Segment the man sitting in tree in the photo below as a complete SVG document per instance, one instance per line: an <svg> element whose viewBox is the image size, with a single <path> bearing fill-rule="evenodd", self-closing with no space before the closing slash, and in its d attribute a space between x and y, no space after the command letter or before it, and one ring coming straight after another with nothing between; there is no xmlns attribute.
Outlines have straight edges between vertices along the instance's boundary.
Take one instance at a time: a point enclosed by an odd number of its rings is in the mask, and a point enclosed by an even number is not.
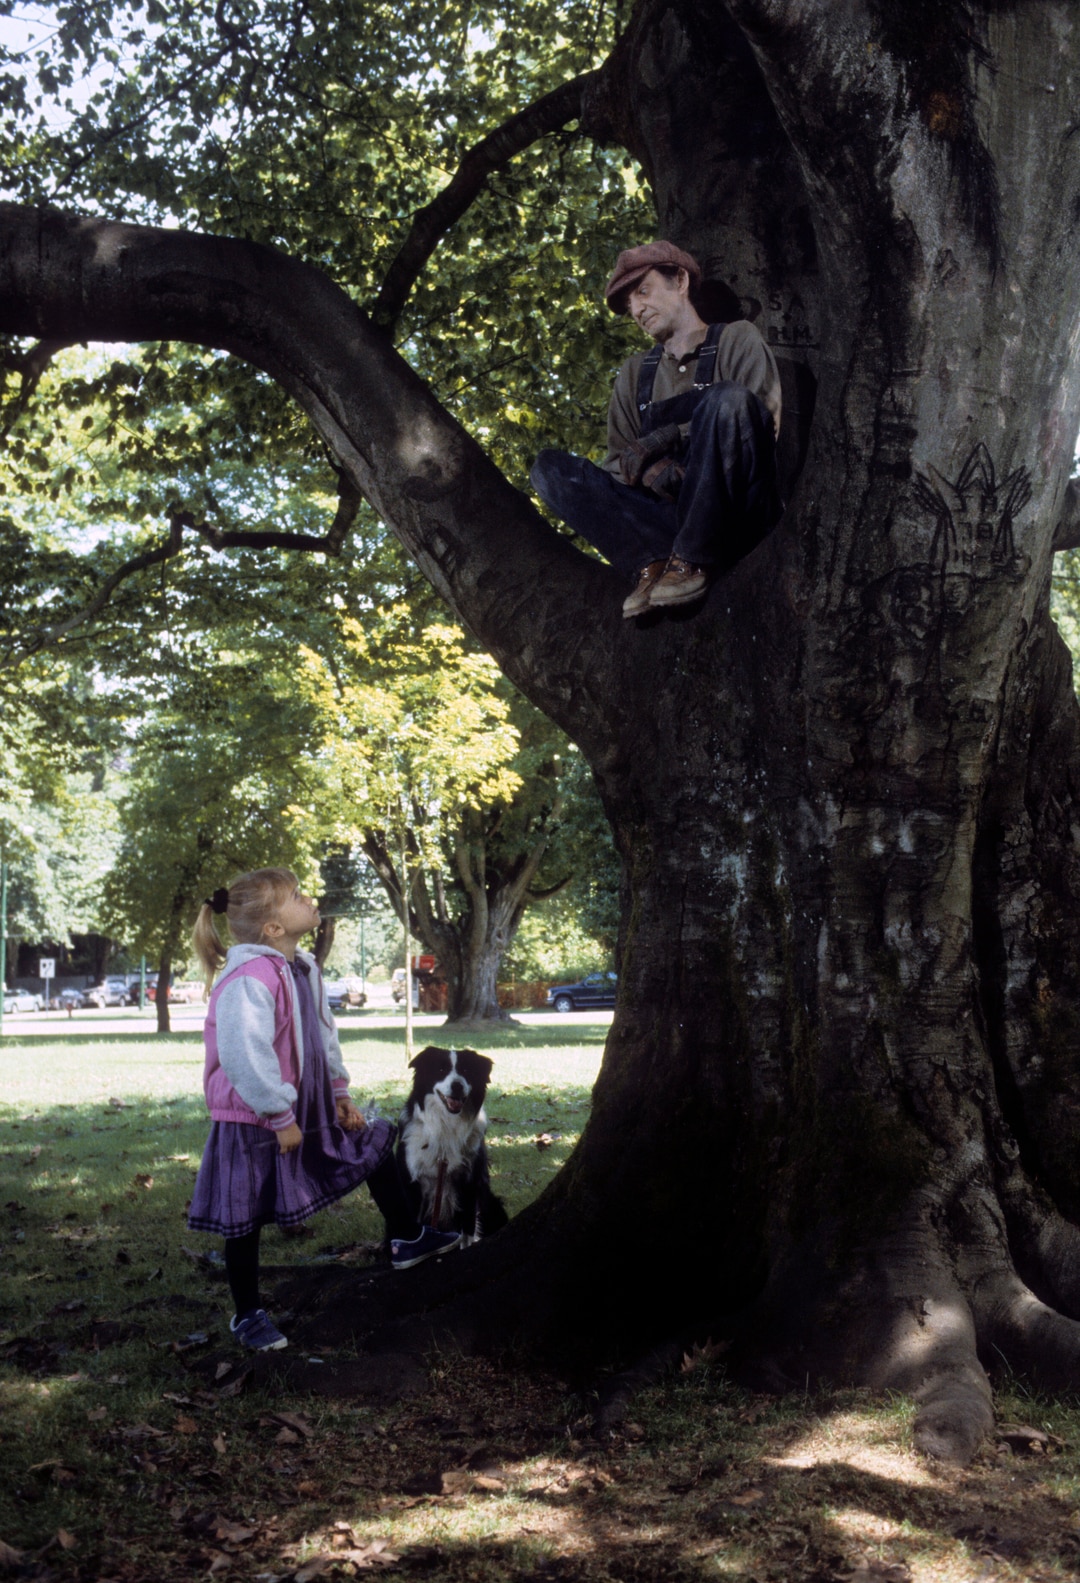
<svg viewBox="0 0 1080 1583"><path fill-rule="evenodd" d="M570 453L548 450L539 455L530 474L534 489L547 506L634 582L622 612L628 617L699 600L712 577L733 565L769 532L782 515L774 457L782 404L776 361L757 329L746 320L706 325L694 305L702 274L695 258L668 241L659 241L621 252L604 294L614 313L629 313L656 345L623 363L616 380L608 414L608 452L601 467Z"/></svg>

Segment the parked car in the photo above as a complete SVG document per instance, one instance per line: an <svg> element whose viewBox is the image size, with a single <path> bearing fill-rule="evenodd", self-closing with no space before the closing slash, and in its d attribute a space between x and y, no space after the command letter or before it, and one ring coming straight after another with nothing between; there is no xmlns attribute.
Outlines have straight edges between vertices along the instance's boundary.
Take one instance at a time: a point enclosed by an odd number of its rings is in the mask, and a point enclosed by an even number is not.
<svg viewBox="0 0 1080 1583"><path fill-rule="evenodd" d="M133 982L129 984L127 994L127 1004L138 1007L140 996L140 981L137 976ZM153 998L152 992L157 980L157 973L146 974L145 983L146 1001L152 1002Z"/></svg>
<svg viewBox="0 0 1080 1583"><path fill-rule="evenodd" d="M127 1001L128 984L125 976L110 976L86 992L88 1004L100 1008L125 1005Z"/></svg>
<svg viewBox="0 0 1080 1583"><path fill-rule="evenodd" d="M328 981L325 986L330 1009L335 1012L361 1008L366 1004L367 996L361 987L361 980L350 977L336 981Z"/></svg>
<svg viewBox="0 0 1080 1583"><path fill-rule="evenodd" d="M204 994L204 986L202 982L192 981L171 982L168 992L168 1003L187 1004L201 1002Z"/></svg>
<svg viewBox="0 0 1080 1583"><path fill-rule="evenodd" d="M601 972L587 975L579 982L554 986L547 990L547 1002L555 1010L561 1013L598 1007L613 1007L616 1001L617 975L612 972Z"/></svg>
<svg viewBox="0 0 1080 1583"><path fill-rule="evenodd" d="M81 1009L89 1004L86 992L78 987L71 986L60 990L54 1001L62 1009Z"/></svg>
<svg viewBox="0 0 1080 1583"><path fill-rule="evenodd" d="M36 1012L42 1010L44 1002L41 996L22 989L5 989L3 993L3 1010L5 1014L20 1012Z"/></svg>

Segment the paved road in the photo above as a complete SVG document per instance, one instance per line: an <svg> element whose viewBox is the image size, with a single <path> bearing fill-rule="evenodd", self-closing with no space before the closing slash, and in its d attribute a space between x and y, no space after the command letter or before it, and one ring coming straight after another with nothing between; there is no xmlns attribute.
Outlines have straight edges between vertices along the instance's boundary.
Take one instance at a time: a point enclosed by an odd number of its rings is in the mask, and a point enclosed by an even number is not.
<svg viewBox="0 0 1080 1583"><path fill-rule="evenodd" d="M153 1006L141 1011L136 1008L92 1008L68 1013L62 1010L33 1013L6 1013L3 1017L4 1037L38 1034L121 1035L143 1037L156 1031L156 1015ZM514 1012L515 1018L526 1026L570 1026L611 1022L612 1010L594 1010L561 1014L549 1011ZM404 1010L375 1005L361 1010L338 1014L337 1023L343 1031L366 1028L403 1027ZM171 1031L201 1031L206 1011L205 1003L196 1005L177 1004L170 1007ZM414 1026L419 1029L440 1029L446 1021L443 1014L415 1013Z"/></svg>

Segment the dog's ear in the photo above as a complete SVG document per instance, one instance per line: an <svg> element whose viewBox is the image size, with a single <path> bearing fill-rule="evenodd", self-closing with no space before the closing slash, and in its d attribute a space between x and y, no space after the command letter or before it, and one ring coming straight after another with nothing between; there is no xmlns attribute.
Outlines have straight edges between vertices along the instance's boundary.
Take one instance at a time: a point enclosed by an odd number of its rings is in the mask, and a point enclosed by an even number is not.
<svg viewBox="0 0 1080 1583"><path fill-rule="evenodd" d="M475 1061L482 1067L485 1083L489 1080L493 1067L494 1063L492 1059L477 1052L470 1052L474 1057Z"/></svg>
<svg viewBox="0 0 1080 1583"><path fill-rule="evenodd" d="M435 1053L434 1047L428 1046L423 1049L416 1054L409 1063L409 1069L416 1069L424 1059Z"/></svg>

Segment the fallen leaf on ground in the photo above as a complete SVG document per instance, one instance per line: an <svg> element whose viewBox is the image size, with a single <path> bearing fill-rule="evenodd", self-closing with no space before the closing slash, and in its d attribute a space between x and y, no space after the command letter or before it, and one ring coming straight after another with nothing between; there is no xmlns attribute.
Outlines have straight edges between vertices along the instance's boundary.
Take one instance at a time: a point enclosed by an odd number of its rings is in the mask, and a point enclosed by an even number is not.
<svg viewBox="0 0 1080 1583"><path fill-rule="evenodd" d="M739 1411L738 1418L741 1423L755 1424L770 1410L773 1404L770 1398L760 1398L750 1403Z"/></svg>
<svg viewBox="0 0 1080 1583"><path fill-rule="evenodd" d="M401 1559L401 1555L391 1548L389 1540L376 1540L365 1546L336 1553L338 1561L350 1562L359 1569L369 1569L382 1566L395 1566Z"/></svg>
<svg viewBox="0 0 1080 1583"><path fill-rule="evenodd" d="M220 1455L226 1454L227 1446L224 1434L219 1434L212 1440L213 1449Z"/></svg>
<svg viewBox="0 0 1080 1583"><path fill-rule="evenodd" d="M294 1573L295 1583L309 1583L313 1579L319 1576L329 1568L340 1560L340 1556L330 1555L320 1555L312 1558Z"/></svg>
<svg viewBox="0 0 1080 1583"><path fill-rule="evenodd" d="M270 1415L273 1420L297 1432L305 1438L310 1438L314 1433L314 1428L310 1421L302 1415L288 1412L277 1412Z"/></svg>
<svg viewBox="0 0 1080 1583"><path fill-rule="evenodd" d="M188 1435L195 1434L198 1430L198 1422L193 1418L186 1415L179 1415L175 1421L174 1428L177 1433L184 1435Z"/></svg>
<svg viewBox="0 0 1080 1583"><path fill-rule="evenodd" d="M554 1140L550 1134L545 1132L538 1135L534 1141L536 1147L539 1151L543 1151L551 1146Z"/></svg>
<svg viewBox="0 0 1080 1583"><path fill-rule="evenodd" d="M681 1365L681 1372L687 1374L716 1361L729 1350L730 1342L726 1341L715 1342L710 1337L703 1343L694 1345L689 1351L684 1353Z"/></svg>
<svg viewBox="0 0 1080 1583"><path fill-rule="evenodd" d="M275 1444L282 1445L292 1445L301 1443L302 1437L292 1430L283 1426L275 1437Z"/></svg>
<svg viewBox="0 0 1080 1583"><path fill-rule="evenodd" d="M729 1497L730 1504L741 1507L747 1507L759 1504L766 1498L764 1491L758 1488L751 1488L738 1494Z"/></svg>
<svg viewBox="0 0 1080 1583"><path fill-rule="evenodd" d="M505 1481L495 1476L484 1474L477 1474L474 1478L474 1487L477 1491L494 1493L503 1492L508 1488Z"/></svg>
<svg viewBox="0 0 1080 1583"><path fill-rule="evenodd" d="M13 1568L21 1563L23 1558L23 1552L9 1545L5 1541L0 1541L0 1567L7 1569Z"/></svg>
<svg viewBox="0 0 1080 1583"><path fill-rule="evenodd" d="M71 1551L77 1547L77 1540L70 1532L60 1527L56 1534L56 1538L62 1549L66 1551Z"/></svg>
<svg viewBox="0 0 1080 1583"><path fill-rule="evenodd" d="M154 1179L153 1175L145 1173L137 1173L133 1179L134 1185L145 1190L150 1190L154 1184Z"/></svg>
<svg viewBox="0 0 1080 1583"><path fill-rule="evenodd" d="M100 1422L108 1416L108 1409L103 1406L87 1411L87 1418L89 1422Z"/></svg>
<svg viewBox="0 0 1080 1583"><path fill-rule="evenodd" d="M107 1109L119 1111L128 1108L123 1101L115 1097L110 1097L107 1104Z"/></svg>
<svg viewBox="0 0 1080 1583"><path fill-rule="evenodd" d="M217 1399L228 1399L236 1396L242 1392L253 1375L253 1368L249 1366L245 1368L231 1380L224 1384L217 1393Z"/></svg>
<svg viewBox="0 0 1080 1583"><path fill-rule="evenodd" d="M215 1371L215 1381L219 1381L229 1374L233 1372L234 1367L233 1363L223 1360L217 1364Z"/></svg>

